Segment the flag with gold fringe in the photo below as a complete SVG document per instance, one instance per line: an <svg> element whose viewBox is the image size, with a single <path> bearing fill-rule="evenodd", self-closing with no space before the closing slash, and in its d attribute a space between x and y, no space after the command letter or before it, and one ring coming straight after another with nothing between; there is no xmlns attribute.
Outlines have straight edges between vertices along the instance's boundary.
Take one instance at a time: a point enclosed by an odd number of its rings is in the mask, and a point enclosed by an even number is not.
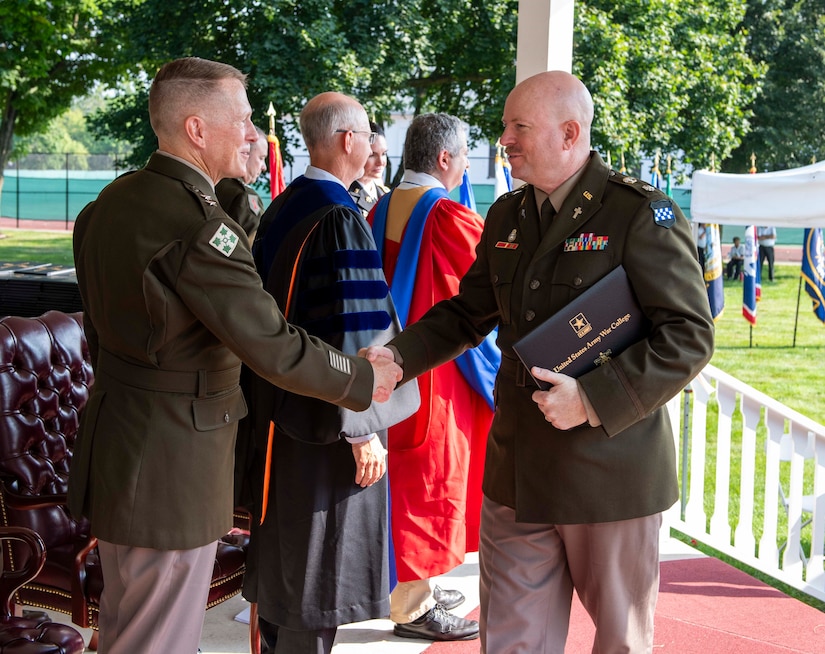
<svg viewBox="0 0 825 654"><path fill-rule="evenodd" d="M512 179L509 173L509 164L505 160L502 146L496 145L496 151L494 173L494 198L497 199L512 190Z"/></svg>
<svg viewBox="0 0 825 654"><path fill-rule="evenodd" d="M269 145L270 194L272 200L284 190L286 186L284 178L283 160L282 160L279 141L275 133L274 124L275 111L272 103L270 101L267 113L269 120L269 132L267 136L267 140Z"/></svg>
<svg viewBox="0 0 825 654"><path fill-rule="evenodd" d="M804 234L804 244L801 274L804 281L806 291L811 298L815 315L821 321L825 324L825 247L821 228L806 228Z"/></svg>
<svg viewBox="0 0 825 654"><path fill-rule="evenodd" d="M704 277L712 316L715 321L722 315L724 308L724 294L722 270L722 261L719 224L706 224L706 238L704 270Z"/></svg>

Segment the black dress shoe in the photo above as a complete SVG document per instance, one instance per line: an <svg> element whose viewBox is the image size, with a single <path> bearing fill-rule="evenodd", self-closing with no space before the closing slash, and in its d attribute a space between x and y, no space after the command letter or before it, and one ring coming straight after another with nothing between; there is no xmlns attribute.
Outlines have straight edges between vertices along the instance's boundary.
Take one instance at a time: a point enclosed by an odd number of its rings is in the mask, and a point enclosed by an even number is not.
<svg viewBox="0 0 825 654"><path fill-rule="evenodd" d="M478 638L479 626L477 622L459 617L445 611L438 603L435 607L413 622L395 625L393 630L396 636L437 641L451 641L470 640Z"/></svg>
<svg viewBox="0 0 825 654"><path fill-rule="evenodd" d="M458 590L445 590L436 585L433 591L433 596L436 602L441 605L446 611L450 611L462 604L465 600L465 596Z"/></svg>

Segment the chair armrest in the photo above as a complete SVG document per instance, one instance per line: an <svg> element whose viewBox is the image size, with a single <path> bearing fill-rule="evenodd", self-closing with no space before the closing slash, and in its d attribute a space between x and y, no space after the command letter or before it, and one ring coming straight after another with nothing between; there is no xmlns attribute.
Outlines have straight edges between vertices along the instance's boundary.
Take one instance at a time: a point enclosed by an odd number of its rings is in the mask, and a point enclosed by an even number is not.
<svg viewBox="0 0 825 654"><path fill-rule="evenodd" d="M35 578L42 568L46 559L45 545L39 534L32 530L25 527L10 526L12 527L0 527L0 541L15 540L24 543L29 549L29 555L18 569L12 570L2 566L2 572L0 572L0 608L5 618L13 617L13 595L22 586Z"/></svg>
<svg viewBox="0 0 825 654"><path fill-rule="evenodd" d="M63 494L32 496L21 495L13 492L4 487L3 492L5 499L6 505L13 509L22 510L29 510L54 507L55 506L65 506L67 503L67 495Z"/></svg>

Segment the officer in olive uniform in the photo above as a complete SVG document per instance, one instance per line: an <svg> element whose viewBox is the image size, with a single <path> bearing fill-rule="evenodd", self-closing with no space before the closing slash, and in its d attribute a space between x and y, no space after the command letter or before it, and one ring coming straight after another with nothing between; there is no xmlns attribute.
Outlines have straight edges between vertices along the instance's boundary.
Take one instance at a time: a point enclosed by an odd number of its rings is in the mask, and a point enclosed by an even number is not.
<svg viewBox="0 0 825 654"><path fill-rule="evenodd" d="M713 323L690 229L679 208L653 187L610 170L589 146L593 103L584 85L570 74L554 70L525 80L512 91L505 104L503 142L515 177L529 184L499 199L489 210L476 261L461 281L458 295L439 304L389 344L410 379L479 343L497 324L502 361L496 384L496 411L488 442L483 487L480 558L482 652L564 652L573 587L596 624L595 652L651 652L653 641L653 618L658 587L658 534L662 514L678 497L673 438L665 406L708 362L713 350ZM540 391L513 352L512 345L619 265L623 265L650 326L649 336L578 379L534 368L534 375L554 385L548 392ZM370 356L388 355L375 349Z"/></svg>
<svg viewBox="0 0 825 654"><path fill-rule="evenodd" d="M245 89L245 76L231 66L189 57L169 63L159 71L150 90L149 113L160 147L144 169L115 179L78 217L74 234L74 254L84 309L84 323L97 379L81 422L70 473L69 504L73 515L88 517L99 547L105 587L101 601L99 651L103 654L193 653L197 651L218 539L233 526L233 456L237 422L247 411L238 383L241 360L274 384L361 411L375 398L385 400L400 370L372 368L367 361L345 355L287 323L271 296L263 290L241 227L224 212L214 197L214 184L219 178L242 176L251 143L257 138Z"/></svg>
<svg viewBox="0 0 825 654"><path fill-rule="evenodd" d="M264 211L263 201L255 189L251 186L266 169L266 160L268 152L268 142L265 134L262 129L255 127L259 139L251 145L244 178L226 178L218 182L215 192L221 206L242 228L246 234L250 245L254 240L254 236Z"/></svg>

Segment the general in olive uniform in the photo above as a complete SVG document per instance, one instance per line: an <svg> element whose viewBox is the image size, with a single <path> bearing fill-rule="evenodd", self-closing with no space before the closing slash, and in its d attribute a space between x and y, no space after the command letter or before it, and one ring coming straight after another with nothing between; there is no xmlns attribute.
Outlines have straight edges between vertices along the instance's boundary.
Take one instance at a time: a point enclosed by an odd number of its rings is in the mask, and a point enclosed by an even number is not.
<svg viewBox="0 0 825 654"><path fill-rule="evenodd" d="M215 179L239 175L255 135L245 90L245 76L229 66L194 58L170 62L159 71L150 93L150 115L161 147L142 170L115 179L76 219L74 253L84 310L84 323L97 378L83 416L70 474L69 502L72 513L90 518L92 532L99 540L105 586L101 602L100 653L108 654L197 651L217 541L233 526L233 456L237 422L247 411L238 383L241 360L277 385L360 411L369 406L374 376L367 361L346 356L286 322L273 298L263 290L241 227L223 211L213 195Z"/></svg>

